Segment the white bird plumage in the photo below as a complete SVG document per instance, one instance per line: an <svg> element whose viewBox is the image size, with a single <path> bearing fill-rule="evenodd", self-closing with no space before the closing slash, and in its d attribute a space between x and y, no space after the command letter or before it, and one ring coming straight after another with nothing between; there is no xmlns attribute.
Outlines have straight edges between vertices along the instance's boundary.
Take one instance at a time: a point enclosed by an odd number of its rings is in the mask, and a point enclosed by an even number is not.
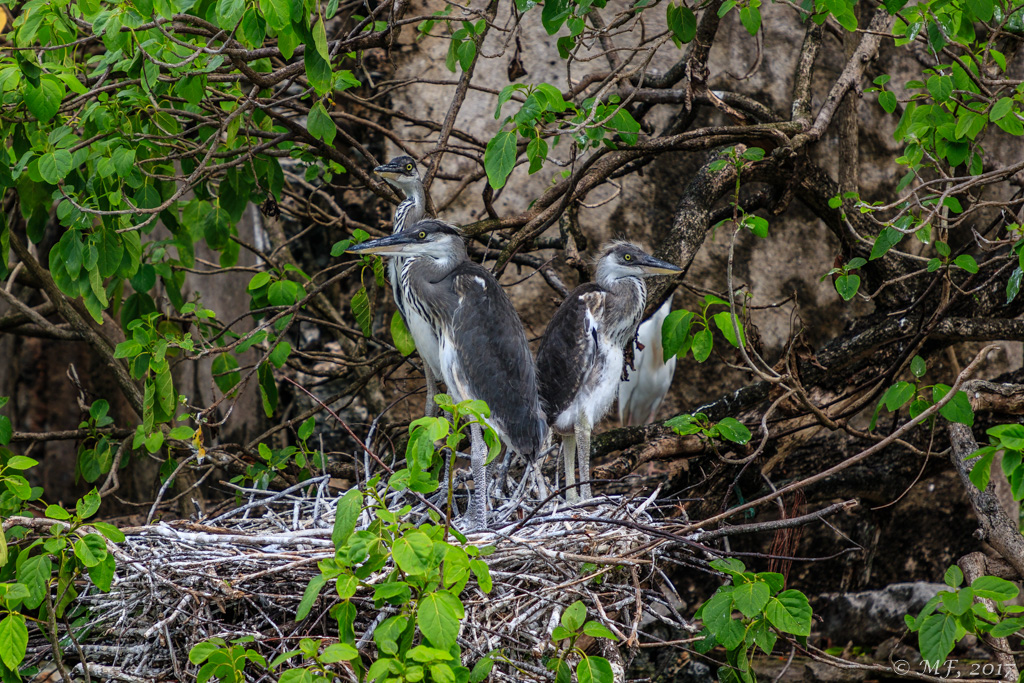
<svg viewBox="0 0 1024 683"><path fill-rule="evenodd" d="M677 360L674 356L665 362L663 356L662 327L672 308L671 295L654 314L640 325L637 332L637 339L644 347L643 351L637 350L634 356L634 371L630 372L628 380L619 381L618 408L619 419L622 426L632 426L645 424L653 421L671 385Z"/></svg>

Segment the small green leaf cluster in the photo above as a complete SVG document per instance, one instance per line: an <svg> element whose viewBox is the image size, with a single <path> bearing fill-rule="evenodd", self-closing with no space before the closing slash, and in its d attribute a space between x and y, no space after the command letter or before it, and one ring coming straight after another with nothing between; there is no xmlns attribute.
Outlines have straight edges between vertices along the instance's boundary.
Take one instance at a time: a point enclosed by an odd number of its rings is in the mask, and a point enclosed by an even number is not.
<svg viewBox="0 0 1024 683"><path fill-rule="evenodd" d="M745 148L741 153L735 146L723 150L720 157L710 163L708 167L712 172L718 172L731 165L735 170L735 180L732 200L733 216L722 220L715 227L731 222L735 222L739 229L746 229L756 236L763 239L767 237L769 225L767 219L745 211L739 200L739 195L741 183L741 172L744 166L763 159L766 150L756 147Z"/></svg>
<svg viewBox="0 0 1024 683"><path fill-rule="evenodd" d="M810 634L812 610L805 595L796 589L784 590L784 575L772 572L748 573L743 563L735 559L728 558L710 562L711 567L731 576L732 585L722 585L695 613L695 618L703 622L702 640L695 642L695 651L705 654L720 644L726 651L727 665L718 669L719 680L723 682L755 683L756 679L750 668L751 649L755 646L770 655L780 634L789 634L804 639Z"/></svg>
<svg viewBox="0 0 1024 683"><path fill-rule="evenodd" d="M626 109L620 105L621 99L616 95L609 96L607 103L589 97L577 107L574 102L564 100L561 91L546 82L535 85L512 84L503 88L499 96L494 118L499 119L504 105L518 92L525 93L525 100L516 113L505 117L501 129L487 144L484 156L484 164L491 187L496 190L503 187L515 166L519 151L518 146L520 138L526 141L525 153L530 163L529 174L536 173L547 159L549 149L546 137L554 137L554 144L558 144L562 134L571 133L573 142L582 150L603 145L611 149L617 149L617 145L608 135L613 132L621 141L631 145L637 142L640 125Z"/></svg>
<svg viewBox="0 0 1024 683"><path fill-rule="evenodd" d="M451 35L445 62L447 69L454 73L459 67L465 72L470 68L477 54L477 41L481 39L487 28L486 19L481 19L476 22L461 21L461 28L452 31L451 21L446 22Z"/></svg>
<svg viewBox="0 0 1024 683"><path fill-rule="evenodd" d="M676 433L684 436L698 434L709 440L721 439L742 445L748 443L752 435L750 431L743 423L732 417L726 417L716 423L711 421L706 414L698 412L693 414L684 414L671 418L665 422L665 425L673 429Z"/></svg>
<svg viewBox="0 0 1024 683"><path fill-rule="evenodd" d="M662 342L665 362L674 356L683 360L687 353L691 353L696 361L702 363L710 356L713 347L713 340L711 326L712 321L727 342L737 348L746 344L744 325L740 319L734 319L730 310L721 311L709 316L710 306L729 306L729 302L714 295L705 295L700 313L695 313L682 309L672 311L662 323ZM739 338L736 337L736 328L739 332Z"/></svg>
<svg viewBox="0 0 1024 683"><path fill-rule="evenodd" d="M25 503L39 499L44 491L39 487L32 487L28 480L20 473L38 464L34 459L12 453L7 447L10 443L13 436L13 427L10 420L7 416L0 415L0 483L3 487L0 491L0 518L7 517L21 513L24 509ZM6 544L2 533L0 533L0 567L6 560ZM9 402L9 397L3 396L0 400L0 409Z"/></svg>
<svg viewBox="0 0 1024 683"><path fill-rule="evenodd" d="M760 0L727 0L720 7L718 11L718 16L723 17L735 7L739 7L739 15L741 23L751 36L756 36L761 26L762 19L760 11L761 4Z"/></svg>
<svg viewBox="0 0 1024 683"><path fill-rule="evenodd" d="M352 489L339 499L332 536L336 554L318 564L321 573L309 583L297 610L298 620L307 617L323 587L333 580L339 601L330 612L337 621L341 648L334 655L346 660L365 680L395 683L430 681L440 683L467 680L477 683L485 679L493 662L486 657L471 670L462 665L462 654L456 638L466 613L459 596L473 576L482 592L489 593L493 584L487 564L481 559L494 550L469 545L461 534L443 524L431 513L432 523L415 524L405 520L412 507L389 511L379 486L381 477L374 477L364 491ZM356 649L354 626L357 610L352 598L360 588L372 590L376 610L390 604L397 612L374 627L373 638L377 650L375 658L364 658ZM390 566L384 580L367 583L370 577ZM355 530L361 516L370 519L365 529ZM449 531L456 536L458 544L447 541ZM364 509L364 496L373 501ZM306 658L316 658L306 651Z"/></svg>
<svg viewBox="0 0 1024 683"><path fill-rule="evenodd" d="M20 680L17 671L25 655L28 636L26 617L53 633L57 632L57 620L72 619L72 628L80 628L85 621L84 608L73 604L79 594L78 587L82 573L87 573L93 584L103 592L110 590L116 566L107 544L123 542L125 537L115 526L100 522L85 522L97 512L102 501L94 488L76 503L74 512L52 503L45 508L44 517L59 522L52 525L47 533L35 536L26 528L15 524L0 536L0 604L6 615L0 623L0 676L5 680ZM0 479L9 486L13 479L8 470L24 470L39 464L30 458L12 455L0 469ZM38 618L29 615L38 610L42 610Z"/></svg>
<svg viewBox="0 0 1024 683"><path fill-rule="evenodd" d="M394 490L408 489L421 493L431 493L439 487L438 475L441 469L443 451L438 448L437 443L442 441L451 458L448 469L449 475L453 477L454 461L458 446L465 438L472 425L477 424L482 425L484 439L488 449L487 460L488 465L501 451L501 441L496 432L486 422L491 410L483 400L467 400L455 404L447 394L438 394L433 398L440 409L451 416L423 417L412 422L409 427L410 435L406 448L405 467L396 470L387 483ZM449 509L452 504L452 482L449 480Z"/></svg>
<svg viewBox="0 0 1024 683"><path fill-rule="evenodd" d="M144 379L143 408L143 421L137 425L132 448L145 446L150 453L156 453L163 444L164 436L158 425L173 422L178 404L184 399L175 391L169 360L183 351L187 353L194 351L195 345L190 332L182 333L181 328L168 320L161 313L155 311L142 314L126 325L131 337L115 347L114 358L127 360L132 379ZM187 306L190 313L209 320L215 317L214 313L191 302ZM83 475L96 476L109 470L109 462L103 462L104 467L83 469Z"/></svg>
<svg viewBox="0 0 1024 683"><path fill-rule="evenodd" d="M579 638L584 635L594 638L603 638L613 641L619 640L608 628L598 621L586 619L587 611L583 601L576 601L566 608L560 618L560 624L552 630L551 638L557 649L557 655L546 659L545 667L556 674L556 683L572 683L572 674L568 660L573 657L579 658L576 668L576 675L578 683L614 683L613 671L608 660L602 657L589 655L576 645Z"/></svg>
<svg viewBox="0 0 1024 683"><path fill-rule="evenodd" d="M859 275L854 272L865 266L868 261L860 257L855 257L845 264L833 268L820 278L821 281L834 276L834 285L836 290L845 301L849 301L856 295L861 283L861 279Z"/></svg>
<svg viewBox="0 0 1024 683"><path fill-rule="evenodd" d="M1019 590L1013 583L994 576L981 576L974 580L970 586L963 586L964 576L959 567L953 565L945 572L945 582L952 590L940 592L927 603L916 618L909 615L903 615L909 630L918 633L918 643L923 659L935 666L946 660L956 644L970 633L977 636L1006 637L1024 630L1024 616L1010 616L1024 613L1024 607L1004 604L1017 597ZM989 599L995 603L996 611L992 611L977 599Z"/></svg>
<svg viewBox="0 0 1024 683"><path fill-rule="evenodd" d="M1012 224L1007 227L1012 239L1016 239L1012 248L1012 254L1016 255L1018 260L1018 264L1012 272L1009 278L1006 291L1007 295L1007 304L1011 303L1016 297L1019 294L1024 276L1024 228L1019 224Z"/></svg>
<svg viewBox="0 0 1024 683"><path fill-rule="evenodd" d="M372 329L373 313L369 296L366 286L362 282L362 278L368 268L372 271L377 287L382 288L386 285L384 260L379 256L372 254L364 254L360 256L362 267L360 273L360 287L350 301L353 314L364 336L369 337ZM342 255L354 244L358 244L368 240L371 235L360 229L355 229L351 238L339 241L332 246L331 255L336 257Z"/></svg>
<svg viewBox="0 0 1024 683"><path fill-rule="evenodd" d="M244 670L247 663L251 662L263 668L267 665L265 658L254 649L242 647L255 639L251 636L245 636L231 641L230 646L223 638L215 637L199 643L190 649L189 660L194 665L202 665L196 675L196 683L205 683L213 677L222 683L242 683L246 680Z"/></svg>
<svg viewBox="0 0 1024 683"><path fill-rule="evenodd" d="M554 35L559 32L563 25L568 27L570 35L559 37L556 42L556 46L562 59L569 59L570 53L574 50L585 27L585 17L594 8L604 8L607 0L545 0L542 7L541 22L548 35ZM522 13L533 7L537 3L533 0L515 0L518 11Z"/></svg>
<svg viewBox="0 0 1024 683"><path fill-rule="evenodd" d="M113 460L114 453L118 444L100 430L113 424L114 420L108 415L109 409L109 403L103 399L98 399L90 406L88 418L79 424L79 429L89 430L89 436L81 440L78 447L77 458L78 473L86 482L93 483L110 470Z"/></svg>
<svg viewBox="0 0 1024 683"><path fill-rule="evenodd" d="M911 419L915 418L933 405L943 400L951 390L950 386L945 384L923 385L921 380L927 371L927 363L919 356L914 356L910 364L910 369L914 378L914 382L898 381L884 392L877 405L868 429L874 431L880 411L884 408L893 414L909 403L909 412ZM974 414L967 394L960 389L953 398L939 409L939 414L951 422L972 426L974 422Z"/></svg>
<svg viewBox="0 0 1024 683"><path fill-rule="evenodd" d="M991 427L986 430L990 443L976 450L968 459L980 458L969 474L971 480L979 489L984 490L988 485L991 475L991 466L997 453L1002 452L1003 456L1001 465L1004 473L1010 483L1015 501L1024 500L1024 465L1021 460L1024 456L1024 424L1003 424Z"/></svg>

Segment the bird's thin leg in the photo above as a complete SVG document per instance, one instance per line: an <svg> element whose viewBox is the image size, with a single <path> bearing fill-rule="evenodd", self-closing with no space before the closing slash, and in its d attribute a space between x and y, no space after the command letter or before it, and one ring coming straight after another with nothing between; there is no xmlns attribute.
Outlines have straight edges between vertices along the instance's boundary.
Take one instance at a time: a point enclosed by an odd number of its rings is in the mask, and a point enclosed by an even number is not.
<svg viewBox="0 0 1024 683"><path fill-rule="evenodd" d="M425 415L428 417L437 417L439 409L433 398L437 395L437 383L429 366L424 360L423 364L426 386L426 398Z"/></svg>
<svg viewBox="0 0 1024 683"><path fill-rule="evenodd" d="M590 446L591 426L587 420L586 416L582 416L575 426L580 479L581 480L580 493L583 502L592 498L590 479Z"/></svg>
<svg viewBox="0 0 1024 683"><path fill-rule="evenodd" d="M474 487L472 499L469 509L469 529L481 529L486 528L486 521L488 494L488 482L486 461L488 450L480 425L475 423L470 426L471 456L471 465L474 483Z"/></svg>
<svg viewBox="0 0 1024 683"><path fill-rule="evenodd" d="M562 441L563 457L565 475L566 497L566 502L570 504L578 502L579 498L575 485L576 436L572 434L563 435Z"/></svg>

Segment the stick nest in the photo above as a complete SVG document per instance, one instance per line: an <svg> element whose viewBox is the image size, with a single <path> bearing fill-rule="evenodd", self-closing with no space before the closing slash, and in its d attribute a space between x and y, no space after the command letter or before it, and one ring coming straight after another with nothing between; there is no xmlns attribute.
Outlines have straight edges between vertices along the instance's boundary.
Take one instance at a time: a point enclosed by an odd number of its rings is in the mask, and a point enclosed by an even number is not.
<svg viewBox="0 0 1024 683"><path fill-rule="evenodd" d="M118 563L112 589L105 594L89 584L77 600L87 607L88 628L75 630L79 644L61 643L67 668L81 671L83 654L94 677L130 681L194 677L196 669L187 658L193 645L215 636L229 640L251 635L254 647L270 661L279 653L297 649L300 638L336 639L338 626L328 613L337 600L332 581L325 587L308 617L296 623L296 610L307 584L319 573L317 562L334 555L331 536L336 501L328 497L326 476L305 483L312 496L248 490L249 501L205 523L181 521L124 529L126 541L110 547ZM686 521L656 520L649 511L655 496L643 500L605 498L571 510L553 503L529 518L505 522L500 528L469 535L471 545L495 547L487 558L494 589L485 595L473 580L460 596L467 612L459 638L466 666L494 650L500 650L490 681L554 680L554 675L543 667L541 658L556 652L550 636L566 607L580 599L586 604L589 619L600 621L618 637L618 642L582 640L578 644L608 658L619 674L641 642L657 642L650 629L658 621L674 632L695 630L676 610L680 600L663 568L666 563L706 568L707 550L672 533ZM356 640L362 654L376 658L372 629L399 608L373 606L373 585L384 581L393 568L390 564L369 577L352 600L357 607ZM52 659L48 643L37 630L29 649L40 659ZM336 666L341 680L357 680L344 662Z"/></svg>

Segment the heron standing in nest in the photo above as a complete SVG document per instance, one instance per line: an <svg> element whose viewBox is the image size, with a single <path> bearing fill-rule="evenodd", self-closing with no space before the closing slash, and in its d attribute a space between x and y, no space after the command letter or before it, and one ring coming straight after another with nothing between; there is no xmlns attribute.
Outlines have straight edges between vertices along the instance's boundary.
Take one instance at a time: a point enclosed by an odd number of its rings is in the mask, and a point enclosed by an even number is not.
<svg viewBox="0 0 1024 683"><path fill-rule="evenodd" d="M568 503L591 499L590 472L590 438L592 429L607 412L617 395L623 364L624 347L634 338L646 303L647 292L644 278L659 275L680 273L681 268L647 254L634 244L616 241L603 247L597 262L595 281L581 285L572 291L556 312L548 326L538 352L537 365L541 402L552 430L562 436ZM575 467L578 458L580 475L579 496L576 490Z"/></svg>
<svg viewBox="0 0 1024 683"><path fill-rule="evenodd" d="M441 375L438 342L428 322L423 319L416 309L408 310L400 284L400 275L407 258L391 257L388 261L388 273L396 304L414 341L423 363L426 387L426 400L425 411L428 416L436 416L438 408L433 398L437 392L436 381ZM394 158L384 165L377 166L374 171L390 185L401 192L405 198L395 209L392 234L399 233L413 226L426 215L426 195L416 162L412 157L403 155Z"/></svg>
<svg viewBox="0 0 1024 683"><path fill-rule="evenodd" d="M397 234L352 246L349 251L355 253L372 253L405 258L398 280L405 304L411 315L420 316L437 342L440 373L455 402L480 399L486 402L491 412L487 422L513 452L528 456L539 454L546 434L546 424L539 403L535 368L521 320L501 286L489 271L469 259L462 237L453 226L437 220L425 220ZM480 424L472 424L470 431L472 476L475 484L467 521L470 529L485 528L488 496L487 447Z"/></svg>

